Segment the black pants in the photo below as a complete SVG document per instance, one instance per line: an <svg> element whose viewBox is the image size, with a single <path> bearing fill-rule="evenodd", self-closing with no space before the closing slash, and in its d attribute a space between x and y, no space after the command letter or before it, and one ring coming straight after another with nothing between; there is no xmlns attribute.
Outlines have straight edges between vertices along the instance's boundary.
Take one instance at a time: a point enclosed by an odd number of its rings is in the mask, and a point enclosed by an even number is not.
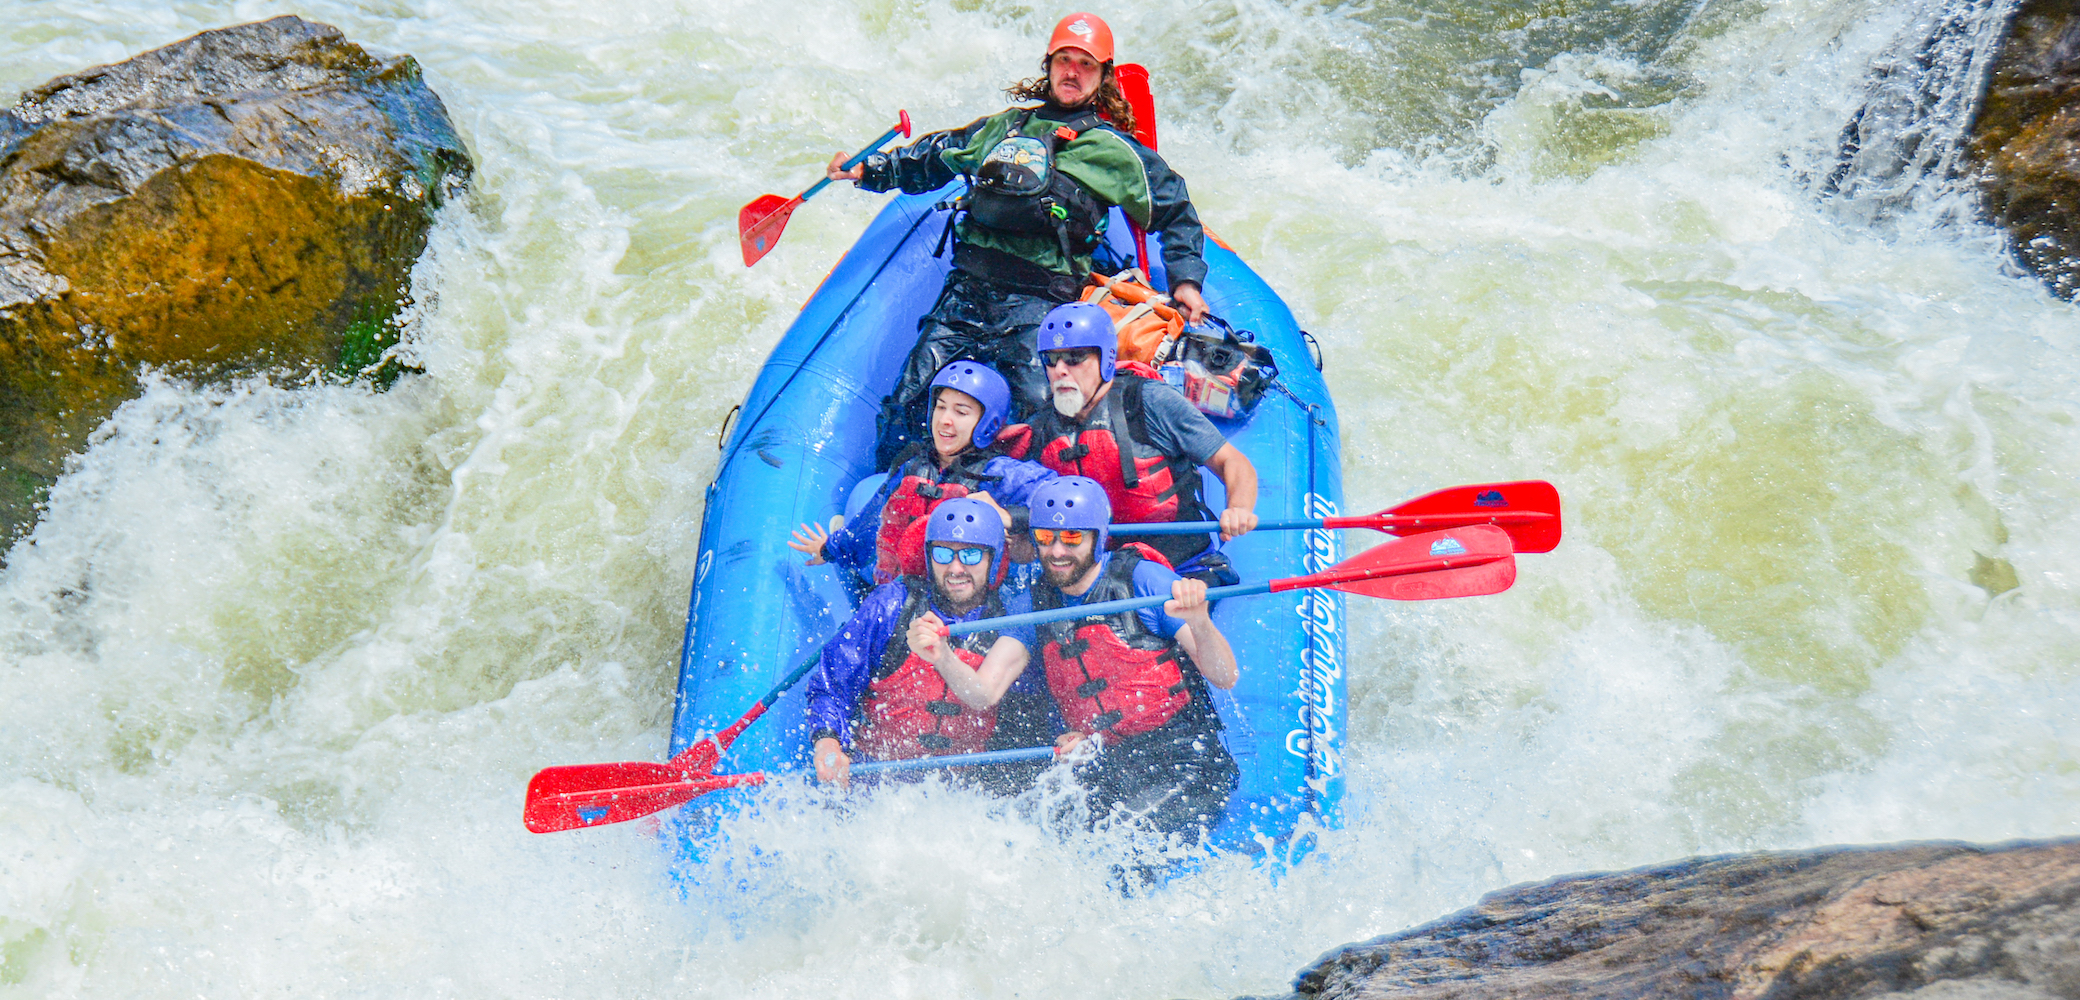
<svg viewBox="0 0 2080 1000"><path fill-rule="evenodd" d="M1223 820L1225 807L1239 781L1239 768L1220 740L1216 728L1181 718L1159 730L1105 746L1097 760L1077 768L1077 778L1090 792L1089 805L1093 824L1126 820L1164 834L1176 834L1190 845Z"/></svg>
<svg viewBox="0 0 2080 1000"><path fill-rule="evenodd" d="M1012 388L1014 412L1005 419L1011 424L1048 401L1047 383L1035 353L1035 331L1048 312L1062 302L1049 297L1009 291L962 270L952 270L937 302L919 321L919 338L907 357L895 388L884 400L877 425L876 467L888 468L897 454L912 441L928 441L929 408L926 390L940 368L955 360L975 360L993 366Z"/></svg>

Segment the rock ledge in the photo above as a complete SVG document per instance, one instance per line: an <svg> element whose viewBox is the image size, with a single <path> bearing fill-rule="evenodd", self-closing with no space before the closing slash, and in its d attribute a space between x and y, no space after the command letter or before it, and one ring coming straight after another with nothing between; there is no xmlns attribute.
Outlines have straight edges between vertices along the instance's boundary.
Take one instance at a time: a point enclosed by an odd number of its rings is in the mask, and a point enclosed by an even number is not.
<svg viewBox="0 0 2080 1000"><path fill-rule="evenodd" d="M1987 847L1948 843L1770 852L1695 859L1620 873L1570 876L1493 892L1471 909L1414 929L1333 950L1299 974L1294 998L1622 998L1919 998L1927 1000L2080 998L2080 838Z"/></svg>

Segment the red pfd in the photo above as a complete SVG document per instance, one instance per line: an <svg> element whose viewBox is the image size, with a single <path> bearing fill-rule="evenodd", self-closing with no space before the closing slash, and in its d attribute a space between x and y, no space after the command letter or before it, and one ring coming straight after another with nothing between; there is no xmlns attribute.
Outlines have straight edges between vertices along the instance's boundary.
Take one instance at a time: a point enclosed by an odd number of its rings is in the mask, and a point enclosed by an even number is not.
<svg viewBox="0 0 2080 1000"><path fill-rule="evenodd" d="M996 709L978 710L959 702L935 667L908 650L907 634L912 622L926 612L928 584L918 577L903 577L908 594L894 632L882 653L881 667L863 695L854 744L875 759L891 760L983 751L997 724ZM994 632L978 632L953 640L955 656L972 668L979 666L999 635ZM1005 610L993 594L982 612L985 617L1001 616Z"/></svg>
<svg viewBox="0 0 2080 1000"><path fill-rule="evenodd" d="M1036 461L1060 474L1088 476L1101 484L1112 504L1112 519L1118 523L1172 522L1196 509L1200 492L1198 464L1186 458L1172 459L1150 442L1142 394L1154 380L1121 366L1104 401L1085 423L1074 423L1047 406L1033 414L1028 435L1006 435L1009 455L1024 459L1030 450L1037 448Z"/></svg>
<svg viewBox="0 0 2080 1000"><path fill-rule="evenodd" d="M983 491L987 483L1001 478L980 471L990 456L964 454L942 470L929 454L913 454L899 462L891 477L899 481L883 508L877 534L874 582L881 586L901 576L922 576L926 575L925 535L928 514L943 501Z"/></svg>
<svg viewBox="0 0 2080 1000"><path fill-rule="evenodd" d="M1122 613L1037 625L1048 684L1068 728L1114 739L1148 733L1169 723L1192 699L1182 669L1190 660L1178 644L1148 630L1134 610ZM1128 543L1110 555L1104 571L1082 598L1086 605L1133 597L1133 572L1144 557L1164 562L1155 550L1139 543ZM1034 587L1034 610L1061 607L1061 592L1050 585Z"/></svg>

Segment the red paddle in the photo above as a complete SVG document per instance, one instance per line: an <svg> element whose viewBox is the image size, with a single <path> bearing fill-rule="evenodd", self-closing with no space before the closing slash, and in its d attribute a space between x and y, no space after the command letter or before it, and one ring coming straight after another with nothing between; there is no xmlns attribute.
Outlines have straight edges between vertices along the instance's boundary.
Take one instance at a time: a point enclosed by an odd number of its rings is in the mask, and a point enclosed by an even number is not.
<svg viewBox="0 0 2080 1000"><path fill-rule="evenodd" d="M761 772L721 775L689 775L659 764L629 763L554 767L538 772L529 785L523 819L531 832L544 833L624 822L667 809L712 791L765 783L772 775ZM1056 754L1051 746L901 760L866 762L850 767L853 775L900 771L972 766L1046 758ZM612 779L605 778L608 769L614 769Z"/></svg>
<svg viewBox="0 0 2080 1000"><path fill-rule="evenodd" d="M1318 573L1257 583L1211 588L1205 593L1208 601L1317 587L1394 600L1423 600L1491 595L1506 590L1515 582L1516 568L1509 537L1502 529L1485 524L1400 538L1364 551ZM1171 599L1166 593L984 619L952 625L945 634L957 635L1102 615L1159 606Z"/></svg>
<svg viewBox="0 0 2080 1000"><path fill-rule="evenodd" d="M794 198L784 199L777 195L766 194L744 206L739 213L740 243L746 267L752 266L776 245L793 211L831 181L826 177ZM899 111L900 122L843 164L843 168L849 170L862 162L889 141L899 135L907 137L911 132L911 123L906 111Z"/></svg>
<svg viewBox="0 0 2080 1000"><path fill-rule="evenodd" d="M1453 487L1437 491L1374 514L1260 522L1255 530L1286 530L1368 528L1397 535L1477 524L1495 525L1507 532L1517 553L1544 553L1556 547L1562 536L1561 504L1555 488L1545 481L1523 481ZM1219 530L1219 521L1113 524L1109 530L1116 535L1192 534Z"/></svg>
<svg viewBox="0 0 2080 1000"><path fill-rule="evenodd" d="M1132 112L1135 122L1132 134L1135 139L1152 150L1157 148L1156 113L1147 68L1139 64L1124 64L1114 67L1114 78ZM1149 261L1147 249L1147 233L1129 217L1128 224L1135 246L1138 264L1144 276L1149 275Z"/></svg>
<svg viewBox="0 0 2080 1000"><path fill-rule="evenodd" d="M731 727L687 749L668 763L634 762L560 766L540 770L529 783L523 815L528 830L541 833L621 822L670 808L710 791L765 782L764 773L712 774L720 752L817 661L813 657ZM1373 548L1312 575L1209 590L1210 599L1319 587L1396 600L1421 600L1494 594L1510 588L1516 575L1508 534L1493 526L1479 525L1403 538ZM981 620L952 626L951 635L1157 606L1169 597L1159 595ZM860 765L854 772L987 763L1005 758L982 754Z"/></svg>

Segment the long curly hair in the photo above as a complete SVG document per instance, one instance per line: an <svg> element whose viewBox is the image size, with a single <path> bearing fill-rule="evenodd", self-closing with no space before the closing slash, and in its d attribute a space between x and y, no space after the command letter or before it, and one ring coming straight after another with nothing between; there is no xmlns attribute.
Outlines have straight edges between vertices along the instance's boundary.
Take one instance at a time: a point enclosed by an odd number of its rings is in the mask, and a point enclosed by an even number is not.
<svg viewBox="0 0 2080 1000"><path fill-rule="evenodd" d="M1103 64L1103 77L1092 102L1100 113L1121 131L1132 134L1137 124L1132 109L1116 81L1112 63ZM1049 68L1052 56L1043 57L1039 77L1020 81L1005 89L1005 93L1016 100L1039 100L1053 102L1049 73Z"/></svg>

